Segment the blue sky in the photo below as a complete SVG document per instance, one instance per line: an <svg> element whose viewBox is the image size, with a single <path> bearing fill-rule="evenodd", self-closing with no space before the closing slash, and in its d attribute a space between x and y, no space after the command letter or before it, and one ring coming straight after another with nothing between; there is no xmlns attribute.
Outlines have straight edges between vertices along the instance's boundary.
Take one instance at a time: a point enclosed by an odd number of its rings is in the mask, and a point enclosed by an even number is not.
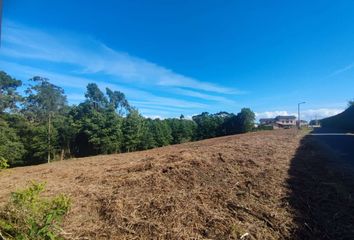
<svg viewBox="0 0 354 240"><path fill-rule="evenodd" d="M173 117L183 114L188 117L205 111L211 112L226 111L238 113L241 107L250 107L259 117L271 117L275 115L296 113L298 102L307 101L303 108L303 115L306 119L319 118L338 113L345 108L348 100L354 98L354 1L236 1L227 0L201 1L174 0L86 1L4 0L3 13L2 43L0 51L0 69L24 81L35 75L47 77L54 83L64 88L70 104L77 104L84 99L85 86L90 82L96 82L102 89L106 87L124 92L130 102L146 116Z"/></svg>

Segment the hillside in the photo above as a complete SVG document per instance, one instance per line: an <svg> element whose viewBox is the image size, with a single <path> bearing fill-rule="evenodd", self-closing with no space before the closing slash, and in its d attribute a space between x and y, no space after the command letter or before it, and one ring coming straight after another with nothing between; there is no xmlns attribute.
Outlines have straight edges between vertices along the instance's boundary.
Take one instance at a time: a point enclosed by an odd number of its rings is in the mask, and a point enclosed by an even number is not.
<svg viewBox="0 0 354 240"><path fill-rule="evenodd" d="M276 239L293 238L304 239L313 237L349 234L352 211L343 211L335 223L330 221L320 222L336 213L328 210L327 198L322 200L319 194L334 193L331 186L315 187L321 181L335 182L339 180L326 172L316 147L301 140L304 135L292 130L275 130L217 138L139 152L91 157L35 166L10 169L0 173L1 186L0 193L0 203L6 202L11 191L24 186L30 180L47 181L47 195L66 193L72 198L73 206L64 222L62 235L67 239L241 239ZM343 199L338 198L338 202L331 200L330 206L337 210L343 209ZM321 214L311 212L312 203Z"/></svg>
<svg viewBox="0 0 354 240"><path fill-rule="evenodd" d="M321 120L321 124L323 127L341 129L346 130L352 132L354 132L354 105L352 105L344 111L343 112L331 117L326 118Z"/></svg>

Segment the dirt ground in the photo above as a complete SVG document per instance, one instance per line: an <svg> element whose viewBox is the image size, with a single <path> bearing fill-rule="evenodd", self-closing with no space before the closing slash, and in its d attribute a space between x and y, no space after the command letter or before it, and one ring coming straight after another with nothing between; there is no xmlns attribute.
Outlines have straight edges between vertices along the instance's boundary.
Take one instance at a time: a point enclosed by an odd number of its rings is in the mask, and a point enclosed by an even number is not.
<svg viewBox="0 0 354 240"><path fill-rule="evenodd" d="M340 176L334 171L329 171L325 166L321 150L301 133L293 130L273 130L218 138L138 152L76 159L35 166L10 169L0 173L0 203L7 201L10 192L23 187L31 180L43 181L47 182L46 196L65 192L72 200L72 207L64 222L62 234L65 239L335 239L352 239L354 216L352 179L347 176Z"/></svg>

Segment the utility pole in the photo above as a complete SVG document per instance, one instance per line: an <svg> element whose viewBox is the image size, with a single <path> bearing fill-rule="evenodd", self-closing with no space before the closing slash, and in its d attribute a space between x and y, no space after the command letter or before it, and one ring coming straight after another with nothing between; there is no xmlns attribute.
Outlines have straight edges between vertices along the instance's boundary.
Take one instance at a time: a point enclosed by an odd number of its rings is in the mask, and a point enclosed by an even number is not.
<svg viewBox="0 0 354 240"><path fill-rule="evenodd" d="M300 106L301 104L305 104L307 102L302 102L298 103L298 129L301 129L301 125L300 112Z"/></svg>

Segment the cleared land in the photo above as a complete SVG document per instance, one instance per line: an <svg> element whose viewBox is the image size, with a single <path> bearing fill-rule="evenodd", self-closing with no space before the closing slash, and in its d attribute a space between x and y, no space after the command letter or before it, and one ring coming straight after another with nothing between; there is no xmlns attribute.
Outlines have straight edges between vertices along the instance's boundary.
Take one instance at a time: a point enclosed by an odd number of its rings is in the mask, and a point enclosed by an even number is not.
<svg viewBox="0 0 354 240"><path fill-rule="evenodd" d="M321 149L311 138L292 130L276 130L224 137L139 152L77 159L49 164L5 170L0 173L1 186L0 193L0 202L6 202L11 191L25 186L28 180L47 181L47 195L62 193L69 195L73 202L72 209L64 221L63 236L68 239L241 239L310 239L352 239L354 231L353 179L351 173L342 174L329 167Z"/></svg>

